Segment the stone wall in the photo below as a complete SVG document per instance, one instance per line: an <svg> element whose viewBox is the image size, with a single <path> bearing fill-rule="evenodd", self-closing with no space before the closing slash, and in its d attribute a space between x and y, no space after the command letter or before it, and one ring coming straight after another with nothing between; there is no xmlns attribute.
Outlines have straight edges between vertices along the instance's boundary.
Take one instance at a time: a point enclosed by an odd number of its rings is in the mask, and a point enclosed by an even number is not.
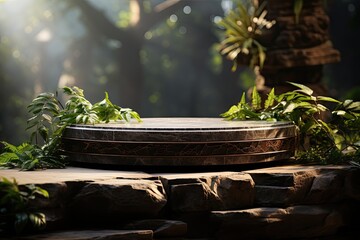
<svg viewBox="0 0 360 240"><path fill-rule="evenodd" d="M39 207L46 215L48 223L46 233L41 235L41 239L190 239L194 238L211 239L285 239L298 238L305 239L343 235L350 230L356 229L355 223L360 210L360 169L348 166L284 166L238 172L226 172L154 174L72 168L31 172L20 172L16 170L0 170L0 176L9 178L15 177L20 184L34 183L49 191L50 199L38 199L31 204ZM40 236L28 236L20 239L38 239Z"/></svg>

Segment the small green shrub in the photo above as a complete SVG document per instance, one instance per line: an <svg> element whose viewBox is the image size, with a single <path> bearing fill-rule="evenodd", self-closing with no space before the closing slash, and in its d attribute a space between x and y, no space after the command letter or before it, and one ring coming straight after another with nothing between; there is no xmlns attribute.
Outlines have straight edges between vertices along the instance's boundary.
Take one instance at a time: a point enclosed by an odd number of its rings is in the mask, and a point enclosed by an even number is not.
<svg viewBox="0 0 360 240"><path fill-rule="evenodd" d="M360 102L349 100L342 102L332 98L323 96L313 96L313 90L301 84L290 83L299 88L276 96L273 88L263 104L260 96L255 87L253 89L251 103L246 102L245 93L243 93L241 100L237 105L233 105L229 110L220 115L228 120L253 120L276 121L291 121L298 127L300 144L299 151L297 157L299 161L306 162L331 163L336 163L354 161L359 163L360 155ZM324 104L331 103L337 105L331 112ZM326 121L320 117L324 113L330 113L329 121Z"/></svg>
<svg viewBox="0 0 360 240"><path fill-rule="evenodd" d="M32 184L25 185L20 187L15 180L11 181L3 177L0 181L0 236L5 235L20 234L44 229L46 226L46 219L44 214L39 212L35 209L30 206L29 202L39 196L47 198L49 197L47 191L43 189Z"/></svg>
<svg viewBox="0 0 360 240"><path fill-rule="evenodd" d="M141 119L138 113L128 108L122 108L112 103L109 98L107 93L105 93L105 99L93 105L86 99L82 89L75 87L64 87L63 90L65 94L69 96L69 100L63 105L54 93L42 93L34 99L28 107L28 111L31 115L27 122L28 125L27 130L31 131L30 143L24 143L19 146L14 146L3 141L4 148L0 155L0 167L6 167L10 168L17 167L23 170L29 170L49 168L62 168L66 166L66 157L60 153L61 136L65 128L72 124L86 124L107 123L111 121L129 121L133 119L140 122Z"/></svg>

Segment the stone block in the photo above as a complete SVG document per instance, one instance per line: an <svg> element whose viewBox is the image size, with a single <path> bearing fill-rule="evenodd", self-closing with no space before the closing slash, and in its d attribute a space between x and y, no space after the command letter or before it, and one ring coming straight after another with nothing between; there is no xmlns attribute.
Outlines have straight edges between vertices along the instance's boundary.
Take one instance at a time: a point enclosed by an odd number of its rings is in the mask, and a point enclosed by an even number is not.
<svg viewBox="0 0 360 240"><path fill-rule="evenodd" d="M283 206L287 206L292 204L295 200L294 201L294 196L295 188L293 187L289 187L267 186L255 186L256 197L255 200L257 206L277 206L275 207Z"/></svg>
<svg viewBox="0 0 360 240"><path fill-rule="evenodd" d="M142 220L133 222L125 226L124 229L135 230L152 230L154 233L154 237L157 238L167 238L182 237L186 235L187 231L187 224L181 221L170 220L162 219L149 219L145 220Z"/></svg>
<svg viewBox="0 0 360 240"><path fill-rule="evenodd" d="M344 183L344 177L342 172L336 171L332 171L332 172L316 175L312 183L311 187L305 200L306 203L311 204L333 203L341 201L345 196L343 187Z"/></svg>
<svg viewBox="0 0 360 240"><path fill-rule="evenodd" d="M140 180L112 179L111 180L97 181L89 183L75 196L70 207L77 214L79 212L85 216L115 217L118 218L141 216L142 217L157 216L161 209L163 208L167 201L164 190L160 181Z"/></svg>
<svg viewBox="0 0 360 240"><path fill-rule="evenodd" d="M214 239L217 227L217 224L212 221L210 221L210 212L180 212L176 213L172 213L172 219L174 219L187 223L187 231L186 238L193 239L202 239L207 238Z"/></svg>
<svg viewBox="0 0 360 240"><path fill-rule="evenodd" d="M346 198L355 200L360 201L360 168L357 168L355 167L348 170L344 180L344 189L346 196Z"/></svg>
<svg viewBox="0 0 360 240"><path fill-rule="evenodd" d="M256 193L255 202L260 206L288 206L303 203L311 187L314 178L318 175L318 171L312 168L308 169L302 167L286 166L281 167L246 171L255 180L255 187Z"/></svg>
<svg viewBox="0 0 360 240"><path fill-rule="evenodd" d="M186 203L188 206L186 212L191 208L195 209L189 205L197 204L201 205L200 211L213 210L241 209L251 207L254 203L255 195L254 182L249 174L232 172L215 172L213 173L207 173L187 174L171 176L163 176L162 179L164 186L168 193L172 206L179 210L178 207ZM204 205L194 201L187 198L195 198L195 195L204 200ZM186 199L181 196L187 196ZM182 203L178 205L180 201Z"/></svg>
<svg viewBox="0 0 360 240"><path fill-rule="evenodd" d="M221 175L211 178L210 187L217 195L221 201L221 209L225 210L236 209L241 209L250 207L254 205L255 196L255 192L254 187L255 183L249 174L241 173L237 173L239 174L234 174L226 176L221 176Z"/></svg>
<svg viewBox="0 0 360 240"><path fill-rule="evenodd" d="M55 183L51 183L37 184L37 186L42 188L48 192L49 196L49 198L40 197L40 196L31 201L30 203L33 207L38 208L45 209L60 208L64 207L64 206L68 200L68 194L67 196L68 191L68 187L66 183L62 182L53 182Z"/></svg>
<svg viewBox="0 0 360 240"><path fill-rule="evenodd" d="M217 235L218 239L257 239L261 238L278 239L301 238L307 238L323 236L334 234L343 224L342 216L335 206L328 206L316 205L312 206L300 205L286 208L256 208L243 210L229 211L216 211L212 212L212 217L219 227Z"/></svg>
<svg viewBox="0 0 360 240"><path fill-rule="evenodd" d="M14 237L9 239L18 240L35 240L39 239L46 240L135 240L133 239L140 240L153 240L153 232L150 230L139 230L135 231L117 230L83 230L81 231L67 231L47 233L42 234L23 237Z"/></svg>
<svg viewBox="0 0 360 240"><path fill-rule="evenodd" d="M295 186L294 185L294 181L295 181L293 173L279 173L275 174L267 173L265 170L264 172L260 172L250 173L250 174L254 181L256 185L269 186L289 187Z"/></svg>
<svg viewBox="0 0 360 240"><path fill-rule="evenodd" d="M209 186L205 183L201 182L202 183L195 183L175 185L171 187L171 210L175 212L196 212L209 211L213 210L220 209L221 203L220 199L215 192L211 190Z"/></svg>

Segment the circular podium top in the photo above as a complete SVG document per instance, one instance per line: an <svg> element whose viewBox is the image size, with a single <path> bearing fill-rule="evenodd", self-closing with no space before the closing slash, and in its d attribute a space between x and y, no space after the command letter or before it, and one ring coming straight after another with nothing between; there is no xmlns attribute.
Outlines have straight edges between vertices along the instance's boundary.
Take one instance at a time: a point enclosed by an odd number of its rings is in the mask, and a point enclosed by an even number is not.
<svg viewBox="0 0 360 240"><path fill-rule="evenodd" d="M133 121L129 123L123 122L114 122L105 124L85 125L74 125L67 127L63 135L64 138L91 139L102 140L125 141L135 141L178 142L231 141L242 140L265 139L277 137L291 137L295 136L295 126L289 122L246 121L228 121L221 118L143 118L141 123Z"/></svg>
<svg viewBox="0 0 360 240"><path fill-rule="evenodd" d="M72 125L75 127L95 128L108 129L117 130L115 129L140 130L153 130L160 131L162 130L175 131L200 130L198 131L209 130L223 130L232 129L267 128L286 126L293 125L289 122L278 122L256 121L228 121L224 119L220 118L172 118L143 118L141 122L133 121L129 123L123 122L115 122L103 124L87 125Z"/></svg>

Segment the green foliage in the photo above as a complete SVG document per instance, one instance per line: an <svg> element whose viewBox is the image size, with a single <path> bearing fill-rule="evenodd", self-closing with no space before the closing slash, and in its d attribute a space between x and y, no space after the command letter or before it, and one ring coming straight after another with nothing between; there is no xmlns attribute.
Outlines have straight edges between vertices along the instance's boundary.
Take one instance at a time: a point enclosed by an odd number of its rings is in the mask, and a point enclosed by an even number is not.
<svg viewBox="0 0 360 240"><path fill-rule="evenodd" d="M135 112L128 108L122 108L116 105L114 105L109 99L107 91L105 94L105 99L102 101L97 103L93 106L93 110L97 115L99 119L99 121L107 123L110 121L123 120L128 121L133 118L139 121L141 121L139 114Z"/></svg>
<svg viewBox="0 0 360 240"><path fill-rule="evenodd" d="M335 109L332 113L333 117L332 122L333 125L336 125L336 133L335 137L337 146L340 149L345 149L349 151L358 150L360 146L360 102L356 102L352 100L346 100L340 103Z"/></svg>
<svg viewBox="0 0 360 240"><path fill-rule="evenodd" d="M39 212L35 209L30 206L29 202L39 196L47 198L49 197L48 192L45 190L32 184L25 185L20 187L15 180L11 181L3 177L0 181L0 235L11 234L18 234L34 230L41 230L45 228L46 224L45 214Z"/></svg>
<svg viewBox="0 0 360 240"><path fill-rule="evenodd" d="M225 29L225 38L221 43L221 54L225 55L234 62L232 70L235 71L237 67L237 59L242 55L248 55L250 58L249 66L253 67L258 64L262 69L266 56L265 52L266 48L259 42L264 29L270 29L275 23L275 21L269 21L265 18L267 14L267 10L264 10L265 6L265 2L259 6L255 5L254 1L248 1L247 5L243 4L239 2L236 8L232 10L220 21L219 25Z"/></svg>
<svg viewBox="0 0 360 240"><path fill-rule="evenodd" d="M298 88L296 90L277 95L273 88L269 94L263 105L255 86L253 91L251 104L246 103L244 93L241 100L238 104L233 106L221 116L228 120L255 120L278 121L291 121L298 127L299 133L300 151L298 155L298 160L309 162L310 160L322 163L333 163L341 161L352 161L359 162L360 158L360 102L349 100L342 102L332 98L323 96L313 96L313 90L301 84L290 83ZM331 111L322 103L333 104L337 106ZM320 117L327 114L331 115L328 121L323 121Z"/></svg>
<svg viewBox="0 0 360 240"><path fill-rule="evenodd" d="M105 99L92 105L85 97L81 88L75 87L70 88L68 87L64 87L64 93L70 96L70 99L66 102L64 110L62 110L58 116L61 125L78 124L93 124L105 122L106 123L113 121L124 120L128 122L132 119L136 119L139 123L141 120L139 114L131 109L127 108L122 108L112 103L109 98L107 91L105 94Z"/></svg>
<svg viewBox="0 0 360 240"><path fill-rule="evenodd" d="M72 124L86 124L107 123L111 121L124 121L128 122L133 119L141 121L139 114L131 109L127 108L122 108L114 104L110 101L107 93L105 93L105 99L93 105L85 98L82 88L75 87L63 87L64 93L69 96L69 100L63 106L54 93L42 93L32 101L28 108L28 112L33 116L27 120L28 125L27 130L31 131L31 137L30 142L35 142L35 144L25 143L17 147L3 141L5 147L3 151L0 155L0 166L5 167L18 167L24 170L29 170L49 168L63 168L66 164L66 159L64 155L60 154L62 131L68 126Z"/></svg>
<svg viewBox="0 0 360 240"><path fill-rule="evenodd" d="M9 168L18 167L24 170L44 169L49 168L65 168L65 156L58 154L57 149L55 149L55 146L50 143L45 144L42 146L37 145L28 143L24 143L18 146L15 146L5 142L1 142L5 147L3 151L0 156L0 166Z"/></svg>
<svg viewBox="0 0 360 240"><path fill-rule="evenodd" d="M78 124L84 123L85 124L89 123L90 124L94 124L99 122L99 118L96 113L93 109L93 105L86 99L84 95L83 90L77 87L63 87L64 93L71 97L69 99L65 104L65 107L58 116L61 125Z"/></svg>
<svg viewBox="0 0 360 240"><path fill-rule="evenodd" d="M355 166L360 167L360 153L359 149L353 152L344 153L344 152L336 148L331 148L326 151L325 152L323 148L316 146L315 147L311 147L305 151L299 151L297 155L297 159L299 163L305 163L324 164L322 165L331 164L338 164L349 163Z"/></svg>
<svg viewBox="0 0 360 240"><path fill-rule="evenodd" d="M31 135L31 141L35 139L35 142L38 143L41 136L44 142L48 140L49 135L52 135L55 130L52 124L53 120L53 116L59 115L60 110L59 103L54 94L52 93L42 93L37 97L36 97L28 107L28 112L34 116L27 120L27 130L31 129L35 129Z"/></svg>

